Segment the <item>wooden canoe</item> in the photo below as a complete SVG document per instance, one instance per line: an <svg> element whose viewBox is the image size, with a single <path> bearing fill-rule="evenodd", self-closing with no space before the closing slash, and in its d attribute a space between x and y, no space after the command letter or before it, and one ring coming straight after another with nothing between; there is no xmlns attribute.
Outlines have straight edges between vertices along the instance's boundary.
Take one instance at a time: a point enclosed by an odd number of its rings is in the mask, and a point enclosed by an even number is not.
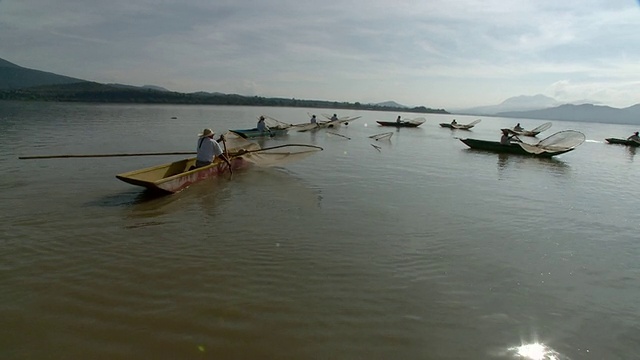
<svg viewBox="0 0 640 360"><path fill-rule="evenodd" d="M228 130L231 132L245 138L271 137L287 135L288 129L271 128L267 131L261 131L256 128L251 129L246 129Z"/></svg>
<svg viewBox="0 0 640 360"><path fill-rule="evenodd" d="M507 145L496 141L490 141L474 139L461 139L459 140L472 149L496 152L499 153L506 153L539 157L544 157L548 158L569 152L573 150L573 148L556 152L543 152L538 154L534 154L526 151L521 146L516 143L512 143Z"/></svg>
<svg viewBox="0 0 640 360"><path fill-rule="evenodd" d="M608 143L613 144L617 144L629 146L636 147L640 146L640 143L635 141L631 140L616 138L607 138L605 139Z"/></svg>
<svg viewBox="0 0 640 360"><path fill-rule="evenodd" d="M421 125L423 123L407 122L406 122L386 121L376 121L379 125L384 126L404 127L417 127Z"/></svg>
<svg viewBox="0 0 640 360"><path fill-rule="evenodd" d="M464 125L460 124L454 125L450 123L440 123L439 125L442 127L446 128L455 129L465 130L469 130L475 125Z"/></svg>
<svg viewBox="0 0 640 360"><path fill-rule="evenodd" d="M166 194L177 192L199 181L226 173L229 173L226 163L217 159L213 164L192 170L188 170L195 165L196 157L173 162L123 173L116 175L116 178L130 184L144 187L152 191ZM236 170L248 166L248 162L240 157L231 158L232 169Z"/></svg>

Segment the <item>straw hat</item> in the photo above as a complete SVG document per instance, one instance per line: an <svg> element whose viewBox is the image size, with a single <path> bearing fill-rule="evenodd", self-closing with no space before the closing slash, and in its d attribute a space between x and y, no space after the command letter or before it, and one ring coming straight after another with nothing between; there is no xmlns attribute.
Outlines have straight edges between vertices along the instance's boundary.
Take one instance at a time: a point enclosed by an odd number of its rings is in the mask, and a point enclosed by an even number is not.
<svg viewBox="0 0 640 360"><path fill-rule="evenodd" d="M207 128L205 128L202 133L198 135L200 138L205 137L213 136L215 134L211 129Z"/></svg>

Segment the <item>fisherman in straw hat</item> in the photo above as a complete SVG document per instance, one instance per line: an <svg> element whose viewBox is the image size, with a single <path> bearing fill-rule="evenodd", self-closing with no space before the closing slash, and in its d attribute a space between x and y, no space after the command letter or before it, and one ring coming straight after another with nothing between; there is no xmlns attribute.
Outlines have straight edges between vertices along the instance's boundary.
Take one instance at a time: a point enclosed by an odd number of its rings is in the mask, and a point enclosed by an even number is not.
<svg viewBox="0 0 640 360"><path fill-rule="evenodd" d="M196 163L195 167L197 168L210 165L216 157L218 157L227 163L230 173L232 173L231 164L229 160L224 154L218 142L212 138L216 134L211 129L205 128L202 133L198 135L199 139L198 141ZM219 140L225 139L221 135Z"/></svg>

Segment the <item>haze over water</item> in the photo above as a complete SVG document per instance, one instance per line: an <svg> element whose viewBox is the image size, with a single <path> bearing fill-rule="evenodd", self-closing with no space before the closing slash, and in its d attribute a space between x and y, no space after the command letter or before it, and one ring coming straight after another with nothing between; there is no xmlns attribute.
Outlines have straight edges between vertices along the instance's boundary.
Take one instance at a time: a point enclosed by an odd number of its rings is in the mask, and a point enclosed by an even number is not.
<svg viewBox="0 0 640 360"><path fill-rule="evenodd" d="M588 140L572 152L548 160L468 150L456 137L499 140L499 129L520 123L530 130L544 121L485 117L471 132L438 127L439 122L469 123L479 117L464 116L288 108L22 103L0 103L0 210L0 265L3 290L0 294L0 358L7 359L214 359L634 359L640 344L640 281L637 192L640 184L635 148L605 144L604 137L626 137L636 130L630 126L556 121L539 139L568 128L583 132ZM351 141L323 130L261 141L262 146L304 142L324 147L324 151L282 168L250 169L200 183L174 195L153 199L140 188L116 180L118 173L177 160L179 156L29 160L17 160L22 155L161 152L194 150L201 129L211 126L216 132L253 127L261 113L289 123L307 122L307 112L363 117L332 132L351 137ZM375 120L393 121L398 115L428 119L420 128L379 128ZM367 136L393 130L390 142L375 142Z"/></svg>

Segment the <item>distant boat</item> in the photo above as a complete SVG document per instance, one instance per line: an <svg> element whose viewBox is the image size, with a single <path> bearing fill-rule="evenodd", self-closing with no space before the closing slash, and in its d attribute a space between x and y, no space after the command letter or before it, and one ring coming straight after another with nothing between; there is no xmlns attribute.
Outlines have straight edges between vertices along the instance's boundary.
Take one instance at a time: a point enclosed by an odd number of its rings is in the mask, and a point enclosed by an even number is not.
<svg viewBox="0 0 640 360"><path fill-rule="evenodd" d="M244 129L228 130L244 138L272 137L285 135L288 133L288 129L273 128L263 131L258 130L256 127L252 129Z"/></svg>
<svg viewBox="0 0 640 360"><path fill-rule="evenodd" d="M404 127L417 127L424 123L427 120L423 118L418 118L414 119L401 121L376 121L379 125L383 126Z"/></svg>
<svg viewBox="0 0 640 360"><path fill-rule="evenodd" d="M512 129L510 130L518 135L534 137L538 135L540 133L548 129L552 126L552 122L547 122L537 127L532 130L523 130L525 129L518 130Z"/></svg>
<svg viewBox="0 0 640 360"><path fill-rule="evenodd" d="M482 120L478 119L468 124L462 124L442 123L438 124L442 127L453 129L469 130L472 128Z"/></svg>
<svg viewBox="0 0 640 360"><path fill-rule="evenodd" d="M639 142L632 140L623 139L617 138L607 138L605 139L608 143L613 144L617 144L629 146L636 147L640 146L640 142Z"/></svg>

